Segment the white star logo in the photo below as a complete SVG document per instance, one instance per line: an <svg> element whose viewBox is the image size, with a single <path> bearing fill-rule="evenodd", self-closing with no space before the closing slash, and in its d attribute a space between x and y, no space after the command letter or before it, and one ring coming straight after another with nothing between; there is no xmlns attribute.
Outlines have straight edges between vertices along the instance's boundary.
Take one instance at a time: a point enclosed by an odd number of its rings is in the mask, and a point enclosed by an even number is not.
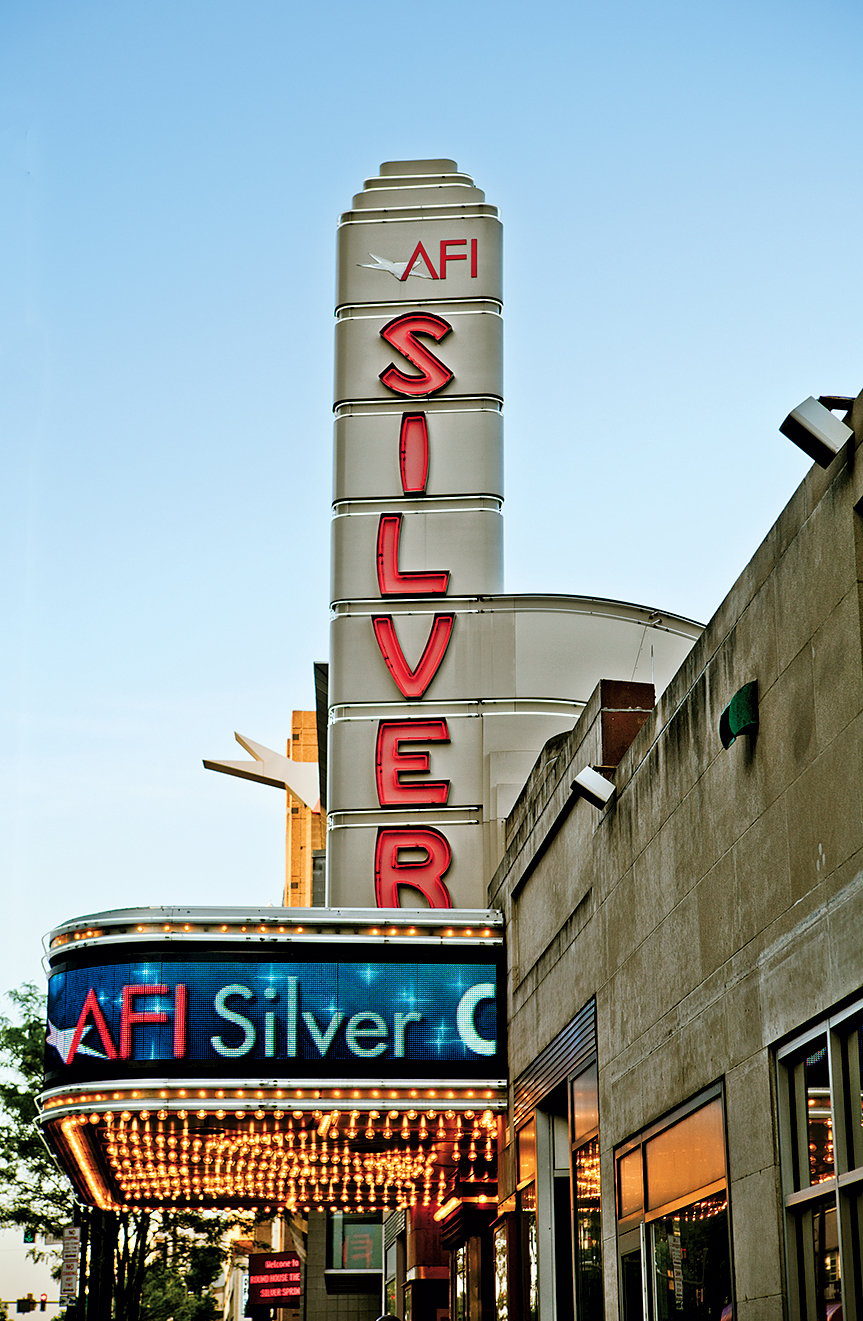
<svg viewBox="0 0 863 1321"><path fill-rule="evenodd" d="M71 1046L78 1028L74 1027L63 1029L56 1028L48 1019L48 1032L46 1041L47 1045L54 1047L66 1065L70 1064L72 1059ZM106 1055L79 1042L75 1054L82 1053L98 1058L107 1059ZM90 1030L93 1024L86 1024L85 1033Z"/></svg>
<svg viewBox="0 0 863 1321"><path fill-rule="evenodd" d="M392 275L400 281L403 277L408 260L394 261L369 252L372 261L368 263L358 263L362 268L383 271ZM408 278L418 277L416 278L430 279L434 278L426 266L418 264L422 259L422 253L413 266Z"/></svg>

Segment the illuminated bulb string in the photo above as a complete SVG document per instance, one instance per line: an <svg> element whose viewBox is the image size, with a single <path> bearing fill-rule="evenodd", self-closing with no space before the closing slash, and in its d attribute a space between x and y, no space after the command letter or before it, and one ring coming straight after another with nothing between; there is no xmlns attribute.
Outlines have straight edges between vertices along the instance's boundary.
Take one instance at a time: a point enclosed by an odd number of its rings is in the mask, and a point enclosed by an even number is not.
<svg viewBox="0 0 863 1321"><path fill-rule="evenodd" d="M443 1204L456 1177L476 1182L495 1182L497 1121L492 1112L410 1111L366 1112L256 1112L253 1118L238 1110L230 1121L226 1111L126 1111L89 1116L121 1202L132 1207L185 1204L214 1206L267 1205L281 1209L317 1209L383 1210ZM77 1143L70 1141L83 1173L87 1149L75 1132ZM74 1129L88 1119L63 1120Z"/></svg>

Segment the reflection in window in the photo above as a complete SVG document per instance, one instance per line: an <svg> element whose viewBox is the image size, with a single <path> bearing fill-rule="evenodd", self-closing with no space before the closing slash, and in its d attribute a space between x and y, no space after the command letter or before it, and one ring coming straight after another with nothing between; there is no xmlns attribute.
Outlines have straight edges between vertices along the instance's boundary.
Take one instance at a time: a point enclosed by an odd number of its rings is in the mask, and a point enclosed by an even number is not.
<svg viewBox="0 0 863 1321"><path fill-rule="evenodd" d="M330 1219L330 1249L328 1265L330 1269L357 1270L382 1270L383 1261L382 1228L380 1214L353 1214L333 1212Z"/></svg>
<svg viewBox="0 0 863 1321"><path fill-rule="evenodd" d="M618 1159L618 1217L624 1219L643 1210L643 1184L642 1151L640 1146Z"/></svg>
<svg viewBox="0 0 863 1321"><path fill-rule="evenodd" d="M518 1179L519 1184L528 1179L532 1179L536 1173L536 1122L534 1118L519 1130L517 1141Z"/></svg>
<svg viewBox="0 0 863 1321"><path fill-rule="evenodd" d="M681 1316L690 1321L722 1321L731 1302L731 1286L726 1197L724 1193L703 1199L655 1221L652 1226L654 1282L657 1321L680 1321Z"/></svg>
<svg viewBox="0 0 863 1321"><path fill-rule="evenodd" d="M576 1292L579 1317L598 1317L602 1315L603 1299L601 1240L599 1137L596 1136L575 1152L574 1167L575 1193L575 1262Z"/></svg>
<svg viewBox="0 0 863 1321"><path fill-rule="evenodd" d="M804 1086L806 1101L807 1140L809 1156L809 1183L814 1185L832 1177L835 1171L833 1140L833 1126L827 1046L825 1044L804 1059Z"/></svg>
<svg viewBox="0 0 863 1321"><path fill-rule="evenodd" d="M499 1225L494 1229L493 1240L493 1266L494 1276L496 1321L509 1321L510 1312L509 1306L507 1234L505 1225Z"/></svg>
<svg viewBox="0 0 863 1321"><path fill-rule="evenodd" d="M647 1171L648 1208L656 1210L678 1200L693 1191L723 1180L725 1167L722 1108L722 1101L718 1098L696 1110L645 1143Z"/></svg>
<svg viewBox="0 0 863 1321"><path fill-rule="evenodd" d="M571 1119L572 1141L576 1144L599 1127L598 1100L598 1066L595 1061L591 1066L576 1077L571 1084Z"/></svg>
<svg viewBox="0 0 863 1321"><path fill-rule="evenodd" d="M834 1205L823 1203L816 1206L812 1216L812 1233L816 1280L816 1295L820 1311L826 1317L830 1310L828 1305L841 1301L841 1291L836 1209Z"/></svg>
<svg viewBox="0 0 863 1321"><path fill-rule="evenodd" d="M539 1274L536 1217L534 1212L526 1216L526 1255L528 1267L527 1286L527 1321L538 1321L539 1315L539 1301L538 1286Z"/></svg>
<svg viewBox="0 0 863 1321"><path fill-rule="evenodd" d="M467 1277L467 1245L461 1245L454 1250L453 1257L453 1300L454 1304L453 1321L467 1321L468 1314L467 1305L468 1292Z"/></svg>

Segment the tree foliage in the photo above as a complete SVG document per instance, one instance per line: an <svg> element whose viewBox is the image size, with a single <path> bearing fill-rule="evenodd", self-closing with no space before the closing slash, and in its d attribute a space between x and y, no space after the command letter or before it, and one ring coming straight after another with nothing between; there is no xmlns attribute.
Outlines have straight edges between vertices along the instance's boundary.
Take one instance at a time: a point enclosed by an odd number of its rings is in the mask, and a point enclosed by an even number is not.
<svg viewBox="0 0 863 1321"><path fill-rule="evenodd" d="M227 1231L239 1222L248 1236L252 1229L248 1217L168 1210L159 1212L83 1212L89 1239L91 1305L85 1315L103 1321L169 1321L214 1321L218 1312L210 1289L221 1268ZM76 1208L74 1192L43 1141L37 1123L37 1097L42 1088L45 1035L45 1001L35 985L29 983L8 994L16 1015L0 1019L0 1226L34 1229L41 1235L60 1235L64 1226L73 1223Z"/></svg>
<svg viewBox="0 0 863 1321"><path fill-rule="evenodd" d="M8 995L17 1012L15 1020L0 1014L0 1146L0 1226L30 1228L41 1234L60 1235L63 1226L72 1223L74 1194L67 1180L57 1166L43 1141L38 1127L36 1098L42 1087L45 1037L44 997L31 982Z"/></svg>

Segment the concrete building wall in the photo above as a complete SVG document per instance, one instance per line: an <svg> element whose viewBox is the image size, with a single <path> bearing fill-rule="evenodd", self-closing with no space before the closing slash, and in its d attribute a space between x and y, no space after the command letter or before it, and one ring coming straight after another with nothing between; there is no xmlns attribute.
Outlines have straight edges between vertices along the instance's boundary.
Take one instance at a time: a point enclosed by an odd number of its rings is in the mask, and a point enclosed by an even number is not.
<svg viewBox="0 0 863 1321"><path fill-rule="evenodd" d="M863 661L861 657L861 502L863 471L852 440L827 472L813 469L740 577L613 773L616 795L602 812L570 793L575 773L599 760L599 694L595 694L574 730L548 743L508 821L506 854L489 890L490 905L506 913L510 964L509 1032L511 1075L515 1080L590 998L596 997L606 1315L617 1316L614 1148L708 1085L724 1082L737 1321L783 1317L782 1212L771 1046L861 989L863 982ZM760 730L724 751L718 733L719 717L737 690L754 679L759 685Z"/></svg>

